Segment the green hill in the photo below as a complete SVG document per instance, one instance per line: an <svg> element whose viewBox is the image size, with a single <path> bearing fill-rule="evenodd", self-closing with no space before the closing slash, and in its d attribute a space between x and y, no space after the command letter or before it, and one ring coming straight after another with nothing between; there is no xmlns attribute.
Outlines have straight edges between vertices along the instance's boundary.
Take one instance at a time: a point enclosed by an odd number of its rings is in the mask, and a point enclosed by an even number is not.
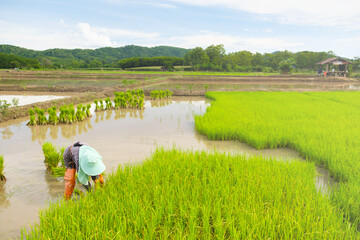
<svg viewBox="0 0 360 240"><path fill-rule="evenodd" d="M110 65L120 60L128 58L139 57L157 57L161 56L172 57L182 57L190 50L181 48L165 46L149 47L144 47L131 45L115 48L109 47L94 49L95 50L89 49L51 49L40 51L28 49L10 45L0 45L0 52L8 54L13 54L21 57L35 59L39 61L42 66L51 65L60 65L64 66L69 64L82 66L80 65L88 64L92 61L96 60L100 61L105 65Z"/></svg>

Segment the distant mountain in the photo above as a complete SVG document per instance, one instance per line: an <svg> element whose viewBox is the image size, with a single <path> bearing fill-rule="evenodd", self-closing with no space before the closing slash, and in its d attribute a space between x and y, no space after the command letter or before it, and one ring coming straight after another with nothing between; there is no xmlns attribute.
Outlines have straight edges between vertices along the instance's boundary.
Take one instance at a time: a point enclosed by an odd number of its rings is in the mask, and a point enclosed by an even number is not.
<svg viewBox="0 0 360 240"><path fill-rule="evenodd" d="M94 49L59 49L57 48L40 51L28 49L10 45L0 45L0 52L9 54L13 54L22 57L36 59L40 61L45 59L56 60L74 60L82 62L89 62L93 60L98 60L106 64L107 64L123 59L135 57L157 57L161 56L176 57L183 57L185 53L189 51L189 49L180 48L167 46L147 47L143 47L139 46L131 45L115 48L109 47Z"/></svg>

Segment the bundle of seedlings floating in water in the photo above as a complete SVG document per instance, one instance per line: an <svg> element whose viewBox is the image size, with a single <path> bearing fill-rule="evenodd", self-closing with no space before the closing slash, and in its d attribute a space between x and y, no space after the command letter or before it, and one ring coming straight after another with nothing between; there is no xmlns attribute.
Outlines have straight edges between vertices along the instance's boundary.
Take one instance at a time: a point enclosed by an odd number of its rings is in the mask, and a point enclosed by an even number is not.
<svg viewBox="0 0 360 240"><path fill-rule="evenodd" d="M58 123L65 124L71 124L78 121L82 121L92 116L90 113L91 104L84 105L80 104L77 107L77 112L72 104L68 105L60 106L60 112L58 117L57 114L57 108L54 106L47 109L49 115L47 119L45 115L45 110L35 107L35 109L29 109L30 120L27 125L43 125L47 124L52 125L57 125ZM35 113L38 115L36 120Z"/></svg>
<svg viewBox="0 0 360 240"><path fill-rule="evenodd" d="M168 90L164 91L165 90L154 90L155 91L151 91L150 95L152 100L153 99L160 99L171 98L171 97L173 94L173 92Z"/></svg>
<svg viewBox="0 0 360 240"><path fill-rule="evenodd" d="M4 159L2 155L0 155L0 181L5 181L7 180L3 172L4 168Z"/></svg>
<svg viewBox="0 0 360 240"><path fill-rule="evenodd" d="M65 172L65 166L63 158L63 154L65 149L66 148L62 147L58 149L52 144L49 142L47 142L42 145L42 149L45 157L44 162L48 170L50 170L55 177L60 177L64 176ZM59 165L60 162L60 167Z"/></svg>
<svg viewBox="0 0 360 240"><path fill-rule="evenodd" d="M95 107L95 111L99 111L113 109L125 109L129 108L138 109L143 109L144 107L144 93L142 89L137 89L139 90L128 90L125 92L114 92L115 97L114 99L114 103L112 103L109 97L105 99L105 106L104 108L103 100L94 99Z"/></svg>

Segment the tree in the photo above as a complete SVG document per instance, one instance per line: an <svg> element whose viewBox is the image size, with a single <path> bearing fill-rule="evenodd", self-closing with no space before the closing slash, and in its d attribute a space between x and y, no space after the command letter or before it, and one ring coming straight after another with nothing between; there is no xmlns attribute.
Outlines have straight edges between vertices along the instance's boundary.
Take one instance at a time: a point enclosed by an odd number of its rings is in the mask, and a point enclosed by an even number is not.
<svg viewBox="0 0 360 240"><path fill-rule="evenodd" d="M279 71L283 74L286 74L292 71L293 67L294 64L295 66L295 61L293 59L289 58L289 59L282 60L279 64L278 69L279 67Z"/></svg>
<svg viewBox="0 0 360 240"><path fill-rule="evenodd" d="M102 62L98 60L92 60L89 65L90 68L97 68L102 67Z"/></svg>
<svg viewBox="0 0 360 240"><path fill-rule="evenodd" d="M220 66L222 62L223 58L225 54L225 52L224 45L220 44L221 45L212 45L206 48L205 51L205 52L209 59L209 63L216 66Z"/></svg>
<svg viewBox="0 0 360 240"><path fill-rule="evenodd" d="M162 68L163 70L168 71L174 71L175 68L174 67L173 63L170 61L164 61Z"/></svg>
<svg viewBox="0 0 360 240"><path fill-rule="evenodd" d="M209 63L209 58L206 53L205 50L200 47L197 47L185 54L185 62L196 68L197 71L201 65L204 65Z"/></svg>

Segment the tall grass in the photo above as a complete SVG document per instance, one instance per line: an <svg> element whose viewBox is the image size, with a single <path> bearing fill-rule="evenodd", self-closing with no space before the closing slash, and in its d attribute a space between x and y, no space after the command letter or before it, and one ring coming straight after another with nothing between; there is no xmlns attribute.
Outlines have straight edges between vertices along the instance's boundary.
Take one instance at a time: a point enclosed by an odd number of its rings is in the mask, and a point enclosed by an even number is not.
<svg viewBox="0 0 360 240"><path fill-rule="evenodd" d="M332 176L340 181L339 187L331 194L331 199L334 205L338 206L346 216L350 217L355 223L360 223L360 136L360 92L318 92L306 93L284 92L269 93L263 92L239 93L240 92L218 93L207 93L208 98L215 99L204 115L195 117L196 129L210 139L225 140L239 140L259 149L267 148L288 147L296 150L304 157L328 168Z"/></svg>
<svg viewBox="0 0 360 240"><path fill-rule="evenodd" d="M222 153L210 153L159 149L141 165L121 167L107 178L107 182L103 189L99 189L76 201L54 203L40 213L40 223L28 232L22 232L22 237L29 239L182 239L341 239L349 239L358 237L356 230L341 217L331 205L328 197L321 194L314 185L315 169L313 164L298 161L294 162L283 162L259 157L233 156Z"/></svg>

